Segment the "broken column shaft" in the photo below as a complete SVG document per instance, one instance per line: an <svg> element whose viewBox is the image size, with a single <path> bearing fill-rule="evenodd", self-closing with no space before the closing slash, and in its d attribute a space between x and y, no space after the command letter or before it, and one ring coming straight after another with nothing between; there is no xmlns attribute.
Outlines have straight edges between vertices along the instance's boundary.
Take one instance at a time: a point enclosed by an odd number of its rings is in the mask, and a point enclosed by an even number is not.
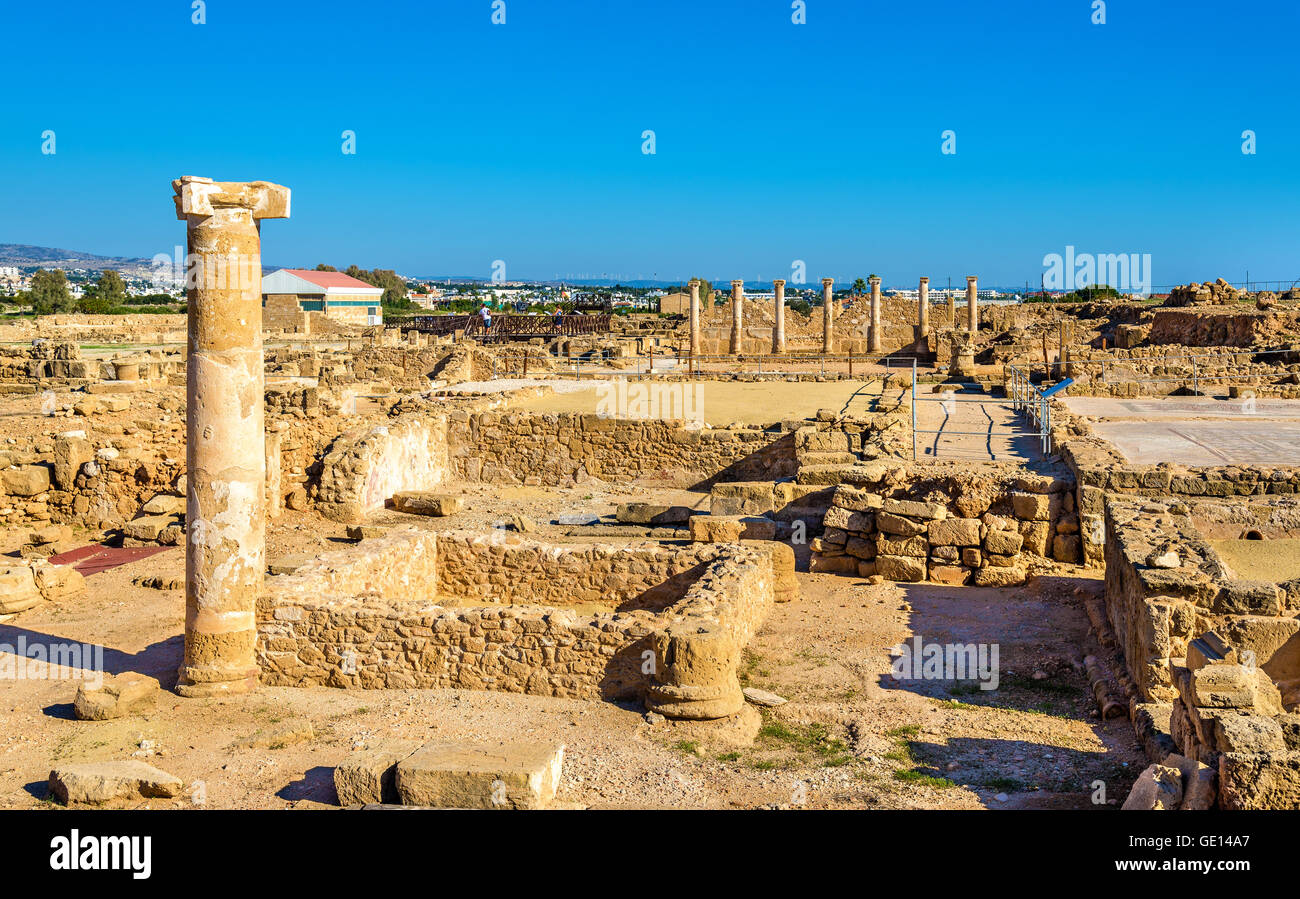
<svg viewBox="0 0 1300 899"><path fill-rule="evenodd" d="M775 322L773 331L772 354L781 354L785 352L785 280L777 278L774 282L775 299L774 304L774 310Z"/></svg>
<svg viewBox="0 0 1300 899"><path fill-rule="evenodd" d="M701 348L700 343L700 283L698 279L691 279L689 283L689 327L690 353L693 358L700 355Z"/></svg>
<svg viewBox="0 0 1300 899"><path fill-rule="evenodd" d="M733 356L741 353L741 344L743 336L743 281L734 279L731 283L732 289L732 317L729 347L729 351Z"/></svg>
<svg viewBox="0 0 1300 899"><path fill-rule="evenodd" d="M979 324L978 313L977 280L976 276L967 276L967 299L968 321L967 330L972 333L978 332Z"/></svg>
<svg viewBox="0 0 1300 899"><path fill-rule="evenodd" d="M918 316L919 338L925 338L930 334L929 315L929 277L921 277L919 282L918 295Z"/></svg>
<svg viewBox="0 0 1300 899"><path fill-rule="evenodd" d="M883 341L881 331L881 279L875 275L869 279L870 285L870 312L869 353L878 354L883 352Z"/></svg>
<svg viewBox="0 0 1300 899"><path fill-rule="evenodd" d="M834 319L833 296L833 278L822 278L823 292L823 331L822 352L828 354L833 352L833 335Z"/></svg>
<svg viewBox="0 0 1300 899"><path fill-rule="evenodd" d="M245 692L257 685L255 609L265 570L265 485L264 386L261 323L260 219L289 217L289 190L267 182L219 182L188 176L173 182L177 216L187 222L188 266L186 621L183 660L176 691L185 697Z"/></svg>

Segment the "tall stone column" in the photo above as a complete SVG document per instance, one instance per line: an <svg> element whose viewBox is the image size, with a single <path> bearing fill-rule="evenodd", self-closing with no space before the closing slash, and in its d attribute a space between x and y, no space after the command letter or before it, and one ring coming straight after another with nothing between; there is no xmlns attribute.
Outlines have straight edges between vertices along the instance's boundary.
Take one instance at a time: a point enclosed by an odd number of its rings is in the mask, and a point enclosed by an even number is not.
<svg viewBox="0 0 1300 899"><path fill-rule="evenodd" d="M732 318L729 347L729 351L733 356L741 353L741 344L743 336L743 280L733 280L731 284L732 290Z"/></svg>
<svg viewBox="0 0 1300 899"><path fill-rule="evenodd" d="M261 307L260 219L289 217L290 190L267 182L218 182L189 176L173 182L177 218L186 220L189 259L187 375L187 513L185 642L176 692L189 697L247 692L257 685L255 605L265 572L266 463Z"/></svg>
<svg viewBox="0 0 1300 899"><path fill-rule="evenodd" d="M972 333L977 332L979 325L978 310L977 287L977 276L967 276L967 301L968 321L967 330Z"/></svg>
<svg viewBox="0 0 1300 899"><path fill-rule="evenodd" d="M785 353L785 280L777 278L774 282L775 299L774 304L775 322L773 332L772 353L777 354Z"/></svg>
<svg viewBox="0 0 1300 899"><path fill-rule="evenodd" d="M821 283L823 288L823 331L822 352L828 354L834 351L833 331L834 323L833 278L823 278Z"/></svg>
<svg viewBox="0 0 1300 899"><path fill-rule="evenodd" d="M697 357L701 354L700 315L700 283L698 279L692 278L689 283L690 296L689 305L690 352L693 357Z"/></svg>
<svg viewBox="0 0 1300 899"><path fill-rule="evenodd" d="M919 279L918 298L918 316L919 338L925 338L930 334L929 311L929 278L924 276Z"/></svg>
<svg viewBox="0 0 1300 899"><path fill-rule="evenodd" d="M870 297L870 313L869 352L874 354L883 353L883 340L881 330L881 280L877 275L869 278L871 292Z"/></svg>

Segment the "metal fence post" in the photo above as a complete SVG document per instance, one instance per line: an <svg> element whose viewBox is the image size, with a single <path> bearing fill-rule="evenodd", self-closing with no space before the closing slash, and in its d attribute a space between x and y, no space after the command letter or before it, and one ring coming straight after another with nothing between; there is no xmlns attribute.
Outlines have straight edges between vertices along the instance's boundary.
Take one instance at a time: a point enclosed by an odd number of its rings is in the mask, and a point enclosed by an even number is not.
<svg viewBox="0 0 1300 899"><path fill-rule="evenodd" d="M917 461L917 360L913 359L911 362L911 461Z"/></svg>

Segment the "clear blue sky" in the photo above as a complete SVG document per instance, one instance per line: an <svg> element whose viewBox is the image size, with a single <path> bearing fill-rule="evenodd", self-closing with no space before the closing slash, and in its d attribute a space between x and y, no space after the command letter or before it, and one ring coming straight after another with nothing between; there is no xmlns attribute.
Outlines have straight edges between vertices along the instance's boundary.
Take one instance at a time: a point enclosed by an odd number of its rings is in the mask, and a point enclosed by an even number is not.
<svg viewBox="0 0 1300 899"><path fill-rule="evenodd" d="M263 225L263 258L268 264L384 267L415 275L489 275L493 259L506 260L508 278L571 276L789 278L792 259L805 260L810 280L882 274L887 285L978 274L985 285L1037 282L1046 252L1150 253L1156 285L1210 277L1287 279L1300 276L1300 73L1292 51L1300 22L1296 0L1108 0L1105 25L1093 25L1091 0L938 0L934 2L807 0L807 25L792 25L790 0L506 0L506 25L491 25L491 0L362 3L208 0L206 25L192 25L190 1L10 3L0 64L6 99L0 119L0 242L57 246L110 255L153 256L184 240L171 208L169 180L182 174L283 183L293 190L293 218ZM941 132L956 132L957 154L941 155ZM57 154L41 155L41 133L56 132ZM1245 129L1257 132L1257 155L1240 152ZM356 131L356 155L340 152L344 129ZM656 155L640 152L645 129L656 131Z"/></svg>

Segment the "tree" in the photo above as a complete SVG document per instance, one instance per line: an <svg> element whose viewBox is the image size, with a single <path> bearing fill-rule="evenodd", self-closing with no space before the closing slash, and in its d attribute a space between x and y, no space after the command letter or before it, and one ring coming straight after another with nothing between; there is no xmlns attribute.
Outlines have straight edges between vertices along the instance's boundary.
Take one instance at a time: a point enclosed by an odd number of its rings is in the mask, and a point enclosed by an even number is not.
<svg viewBox="0 0 1300 899"><path fill-rule="evenodd" d="M126 286L119 273L114 270L104 270L96 283L87 287L82 296L76 303L77 311L90 314L104 314L123 304L127 299Z"/></svg>
<svg viewBox="0 0 1300 899"><path fill-rule="evenodd" d="M860 297L867 287L867 283L861 278L857 278L853 283L852 288L852 292Z"/></svg>
<svg viewBox="0 0 1300 899"><path fill-rule="evenodd" d="M315 267L315 271L322 272L335 272L338 270L334 267L329 265L323 264L319 264Z"/></svg>
<svg viewBox="0 0 1300 899"><path fill-rule="evenodd" d="M76 307L69 292L65 273L61 270L42 270L33 273L29 292L34 314L39 315L70 312Z"/></svg>
<svg viewBox="0 0 1300 899"><path fill-rule="evenodd" d="M707 307L712 304L713 290L711 284L708 280L701 278L695 278L699 283L701 307Z"/></svg>

